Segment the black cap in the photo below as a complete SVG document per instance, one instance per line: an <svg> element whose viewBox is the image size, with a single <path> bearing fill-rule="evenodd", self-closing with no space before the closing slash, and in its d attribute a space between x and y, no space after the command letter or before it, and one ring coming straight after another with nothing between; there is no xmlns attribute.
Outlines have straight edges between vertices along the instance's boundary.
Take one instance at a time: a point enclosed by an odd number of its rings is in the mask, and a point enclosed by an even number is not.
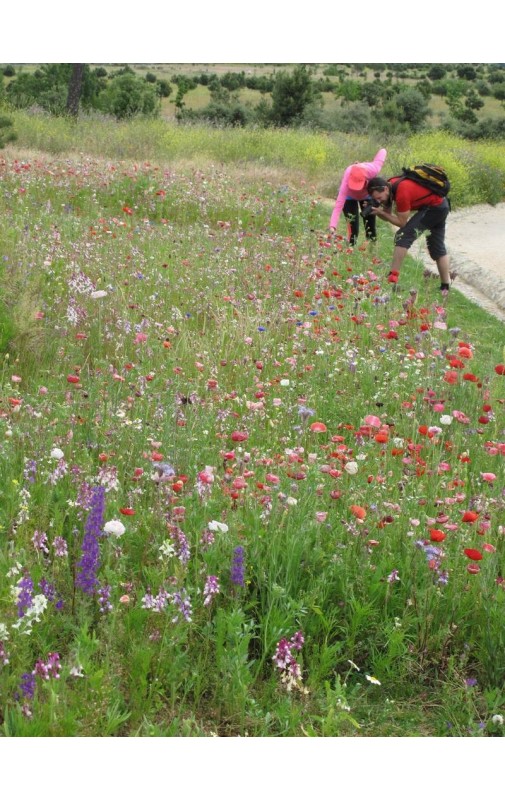
<svg viewBox="0 0 505 800"><path fill-rule="evenodd" d="M384 178L378 177L374 177L368 181L367 185L367 189L368 193L370 193L375 190L381 190L388 186L387 182Z"/></svg>

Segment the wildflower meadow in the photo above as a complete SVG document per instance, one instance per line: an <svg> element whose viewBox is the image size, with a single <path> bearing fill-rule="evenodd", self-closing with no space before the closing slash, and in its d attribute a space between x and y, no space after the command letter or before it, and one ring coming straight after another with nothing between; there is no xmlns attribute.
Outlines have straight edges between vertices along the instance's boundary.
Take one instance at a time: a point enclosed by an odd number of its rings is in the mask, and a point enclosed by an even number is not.
<svg viewBox="0 0 505 800"><path fill-rule="evenodd" d="M416 260L407 258L397 293L386 280L393 233L384 222L377 245L351 247L327 234L330 209L311 180L248 164L128 161L83 154L18 154L10 147L0 160L1 253L0 372L0 728L4 737L211 737L502 736L505 713L505 343L502 324L457 293L457 281L446 296Z"/></svg>

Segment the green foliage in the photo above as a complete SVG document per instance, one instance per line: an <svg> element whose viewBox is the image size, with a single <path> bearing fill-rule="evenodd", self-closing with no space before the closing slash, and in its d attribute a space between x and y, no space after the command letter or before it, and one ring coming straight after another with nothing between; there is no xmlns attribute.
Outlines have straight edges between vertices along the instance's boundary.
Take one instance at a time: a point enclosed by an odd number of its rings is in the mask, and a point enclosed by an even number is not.
<svg viewBox="0 0 505 800"><path fill-rule="evenodd" d="M432 81L436 81L440 80L444 78L447 72L446 68L440 64L435 64L427 71L427 77L431 79Z"/></svg>
<svg viewBox="0 0 505 800"><path fill-rule="evenodd" d="M5 147L8 143L16 140L17 136L16 132L14 130L14 124L12 118L4 115L0 115L0 148Z"/></svg>
<svg viewBox="0 0 505 800"><path fill-rule="evenodd" d="M120 121L137 115L148 116L155 116L159 114L160 106L160 100L155 87L130 73L122 73L114 76L99 96L99 105L104 112L113 116Z"/></svg>
<svg viewBox="0 0 505 800"><path fill-rule="evenodd" d="M418 131L424 127L426 120L430 113L427 101L423 93L415 89L406 89L397 93L394 98L385 103L382 112L380 123L382 130L394 133L399 133L403 131Z"/></svg>
<svg viewBox="0 0 505 800"><path fill-rule="evenodd" d="M291 74L284 71L277 72L272 91L272 108L270 114L270 120L273 124L281 127L301 124L308 109L319 101L318 95L314 88L311 76L305 65L298 65Z"/></svg>
<svg viewBox="0 0 505 800"><path fill-rule="evenodd" d="M469 64L465 64L467 65L462 65L458 66L456 72L459 78L469 81L473 81L477 78L477 73L474 67Z"/></svg>

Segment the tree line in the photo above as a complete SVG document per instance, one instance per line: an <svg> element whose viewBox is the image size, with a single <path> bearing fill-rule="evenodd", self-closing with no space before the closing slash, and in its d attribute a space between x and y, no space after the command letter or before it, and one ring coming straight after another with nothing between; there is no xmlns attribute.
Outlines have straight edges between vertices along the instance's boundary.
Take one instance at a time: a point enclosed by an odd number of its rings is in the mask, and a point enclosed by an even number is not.
<svg viewBox="0 0 505 800"><path fill-rule="evenodd" d="M430 121L430 99L434 94L442 97L447 111L441 127L469 138L503 138L505 134L505 119L484 117L481 113L488 97L505 104L505 69L503 64L329 64L318 70L316 65L298 64L293 69L283 65L268 74L257 75L245 70L228 71L222 75L207 71L191 74L178 74L161 79L149 70L142 76L127 64L114 68L84 64L45 64L32 71L17 70L8 64L0 75L0 105L18 109L38 107L50 114L76 116L80 113L100 112L120 120L137 115L156 116L161 114L162 98L172 96L179 123L199 121L222 126L273 126L284 127L309 126L315 129L344 131L350 133L363 131L399 134L422 130ZM187 96L201 84L209 91L209 101L205 107L197 110L188 107ZM260 92L260 99L254 104L243 100L240 93L244 88ZM339 101L330 111L324 97L333 96Z"/></svg>

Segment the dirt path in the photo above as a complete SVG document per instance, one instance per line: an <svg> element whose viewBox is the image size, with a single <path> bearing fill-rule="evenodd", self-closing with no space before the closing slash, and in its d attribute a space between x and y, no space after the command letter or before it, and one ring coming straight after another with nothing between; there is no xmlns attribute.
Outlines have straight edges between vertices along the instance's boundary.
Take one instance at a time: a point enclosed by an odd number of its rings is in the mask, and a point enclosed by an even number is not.
<svg viewBox="0 0 505 800"><path fill-rule="evenodd" d="M457 277L452 288L457 290L498 318L505 321L505 202L495 206L480 205L453 212L448 216L446 242L451 259L451 269L457 271ZM411 250L412 255L422 259L426 266L436 273L436 268L427 254L425 240L423 237Z"/></svg>

